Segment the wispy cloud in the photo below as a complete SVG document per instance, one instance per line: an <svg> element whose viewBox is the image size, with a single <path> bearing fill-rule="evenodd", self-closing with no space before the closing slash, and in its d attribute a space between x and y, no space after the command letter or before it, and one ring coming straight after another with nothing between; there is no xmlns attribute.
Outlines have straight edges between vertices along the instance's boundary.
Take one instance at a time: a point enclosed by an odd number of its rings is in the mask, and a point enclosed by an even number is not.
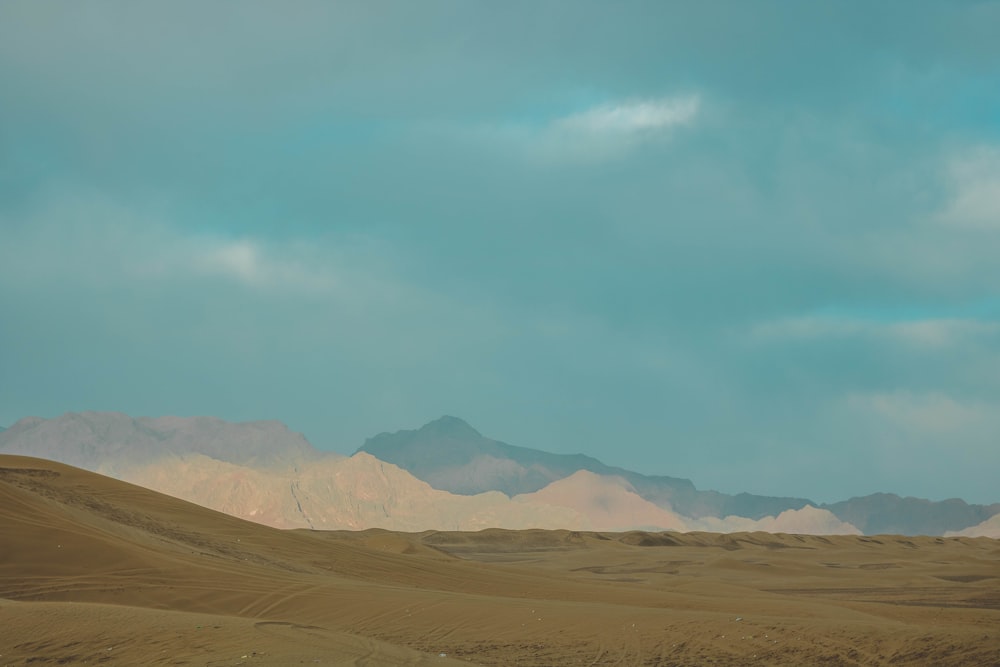
<svg viewBox="0 0 1000 667"><path fill-rule="evenodd" d="M335 290L340 283L335 271L303 253L297 253L294 248L272 248L258 240L244 238L240 239L198 239L186 244L190 249L186 257L181 257L181 262L189 264L192 269L205 275L226 277L251 288L280 289L323 293Z"/></svg>
<svg viewBox="0 0 1000 667"><path fill-rule="evenodd" d="M756 324L751 329L751 338L760 341L823 339L853 337L881 338L915 345L936 347L949 345L972 338L1000 334L1000 322L955 318L935 318L891 321L878 321L859 318L819 316L803 316L778 319Z"/></svg>
<svg viewBox="0 0 1000 667"><path fill-rule="evenodd" d="M348 242L334 243L328 239L321 244L297 240L269 241L253 237L199 233L174 226L161 217L131 207L92 192L54 192L31 211L0 223L0 274L19 284L27 279L38 285L72 283L78 286L102 288L115 284L216 282L227 281L249 290L282 294L318 295L348 293L354 289L370 292L375 278L350 259L351 252L365 254Z"/></svg>
<svg viewBox="0 0 1000 667"><path fill-rule="evenodd" d="M997 434L1000 430L1000 405L995 398L974 397L952 389L896 390L851 393L844 396L842 420L853 425L853 438L864 445L868 462L879 474L883 489L895 487L896 492L935 498L962 497L971 502L996 502L995 470L1000 466L1000 451L997 447ZM923 490L916 493L909 489L921 476ZM959 486L948 482L960 478Z"/></svg>
<svg viewBox="0 0 1000 667"><path fill-rule="evenodd" d="M658 133L693 122L700 108L700 99L696 94L681 97L600 105L587 110L560 118L553 122L551 126L552 130L586 134L615 134L623 136Z"/></svg>
<svg viewBox="0 0 1000 667"><path fill-rule="evenodd" d="M938 220L944 224L964 228L1000 230L1000 148L989 146L981 146L964 154L954 157L947 166L947 179L952 191L952 197L949 203L939 215Z"/></svg>
<svg viewBox="0 0 1000 667"><path fill-rule="evenodd" d="M899 429L923 436L931 436L968 431L983 432L1000 426L1000 410L998 406L979 401L964 401L942 392L924 392L897 391L873 393L852 394L847 397L848 406L858 411L873 414Z"/></svg>
<svg viewBox="0 0 1000 667"><path fill-rule="evenodd" d="M698 115L701 103L697 94L678 97L639 101L625 101L605 104L555 119L534 136L530 137L529 154L538 159L560 161L595 162L621 158L646 144L668 139L677 128L691 125Z"/></svg>
<svg viewBox="0 0 1000 667"><path fill-rule="evenodd" d="M916 394L909 392L896 392L853 397L856 404L867 408L896 424L923 431L946 432L952 430L977 418L981 411L963 404L948 396L940 393Z"/></svg>
<svg viewBox="0 0 1000 667"><path fill-rule="evenodd" d="M623 158L642 146L669 139L677 129L694 125L703 105L699 94L691 94L663 98L613 101L536 123L496 123L478 128L472 133L502 151L514 151L522 157L541 162L582 163L594 163Z"/></svg>

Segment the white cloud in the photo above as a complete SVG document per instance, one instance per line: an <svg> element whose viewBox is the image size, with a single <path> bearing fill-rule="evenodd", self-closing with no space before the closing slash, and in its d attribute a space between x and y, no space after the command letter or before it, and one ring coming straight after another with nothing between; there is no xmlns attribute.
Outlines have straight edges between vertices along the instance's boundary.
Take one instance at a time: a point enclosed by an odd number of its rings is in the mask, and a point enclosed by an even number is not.
<svg viewBox="0 0 1000 667"><path fill-rule="evenodd" d="M805 316L779 319L760 323L751 328L751 336L758 341L800 339L841 338L859 336L878 338L920 346L937 347L952 345L972 338L1000 334L1000 323L973 319L945 318L932 318L917 320L887 321L887 322L845 317Z"/></svg>
<svg viewBox="0 0 1000 667"><path fill-rule="evenodd" d="M897 427L923 435L940 434L972 429L996 418L1000 411L997 406L992 406L982 403L963 402L941 392L919 393L905 391L897 391L886 393L853 394L848 397L848 404L854 409L874 414Z"/></svg>
<svg viewBox="0 0 1000 667"><path fill-rule="evenodd" d="M942 389L917 390L899 388L881 391L858 391L845 394L829 406L837 428L848 427L838 433L833 450L844 459L839 463L852 460L863 468L856 471L857 476L877 482L866 493L877 489L901 494L940 499L959 496L970 502L996 502L995 470L1000 469L1000 450L997 446L997 435L1000 431L1000 404L995 396L971 396L956 390Z"/></svg>
<svg viewBox="0 0 1000 667"><path fill-rule="evenodd" d="M700 107L700 100L696 95L646 101L605 104L554 120L535 135L530 137L529 154L543 161L599 162L623 157L644 144L668 138L674 129L694 123Z"/></svg>
<svg viewBox="0 0 1000 667"><path fill-rule="evenodd" d="M495 124L478 128L466 136L488 143L494 150L514 152L520 157L540 162L575 163L593 163L623 158L641 146L670 138L677 129L693 124L700 112L702 102L697 94L646 100L621 101L599 105L538 124L522 123Z"/></svg>
<svg viewBox="0 0 1000 667"><path fill-rule="evenodd" d="M247 283L254 283L262 280L265 273L261 264L259 251L256 244L250 241L240 241L224 243L206 253L204 260L204 267L210 271L217 270L221 273L231 275Z"/></svg>
<svg viewBox="0 0 1000 667"><path fill-rule="evenodd" d="M355 291L370 294L380 289L378 277L366 270L367 251L349 240L320 239L313 243L297 240L268 241L254 238L196 233L169 224L155 214L138 210L92 192L63 192L51 194L43 203L19 217L0 220L0 277L10 284L63 285L70 281L76 286L100 288L137 282L182 283L194 281L228 281L252 290L288 294L333 294L348 297Z"/></svg>
<svg viewBox="0 0 1000 667"><path fill-rule="evenodd" d="M580 133L632 135L639 133L662 132L678 126L690 124L698 114L700 103L699 97L695 95L648 101L602 105L558 119L552 125L553 130Z"/></svg>
<svg viewBox="0 0 1000 667"><path fill-rule="evenodd" d="M891 391L849 393L843 399L843 418L856 425L856 436L870 451L873 463L881 468L885 474L894 476L903 481L916 475L934 471L943 479L960 477L967 481L970 489L980 485L983 490L990 488L989 475L1000 464L1000 450L997 446L997 435L1000 431L1000 405L995 398L975 398L941 390L919 391L900 389ZM948 485L942 484L942 495L966 495L954 487L944 492ZM994 503L996 497L982 499Z"/></svg>
<svg viewBox="0 0 1000 667"><path fill-rule="evenodd" d="M224 276L252 288L279 289L314 292L328 292L337 288L339 281L332 268L301 252L296 252L294 247L274 247L252 239L204 239L186 243L189 248L183 262L189 264L194 271L209 275Z"/></svg>
<svg viewBox="0 0 1000 667"><path fill-rule="evenodd" d="M981 336L994 335L1000 333L1000 323L985 321L965 319L934 319L917 321L900 322L887 326L887 331L890 335L912 343L933 346L941 346L953 344L961 340Z"/></svg>
<svg viewBox="0 0 1000 667"><path fill-rule="evenodd" d="M963 228L1000 230L1000 149L991 147L980 147L965 154L952 159L948 166L948 179L953 195L948 205L939 215L938 220L945 224Z"/></svg>

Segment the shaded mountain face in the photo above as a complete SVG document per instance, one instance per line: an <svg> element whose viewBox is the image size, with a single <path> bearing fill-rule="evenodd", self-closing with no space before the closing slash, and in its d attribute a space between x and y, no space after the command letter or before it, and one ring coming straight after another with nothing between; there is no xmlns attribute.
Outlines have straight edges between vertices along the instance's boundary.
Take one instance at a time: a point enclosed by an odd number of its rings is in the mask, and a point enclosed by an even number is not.
<svg viewBox="0 0 1000 667"><path fill-rule="evenodd" d="M983 522L1000 512L1000 503L991 505L971 505L960 499L950 499L937 502L911 497L903 497L893 494L880 493L820 506L829 510L842 520L853 524L867 534L914 534L941 535L949 531L957 532Z"/></svg>
<svg viewBox="0 0 1000 667"><path fill-rule="evenodd" d="M261 467L295 467L330 455L317 451L301 434L290 431L283 423L275 421L232 423L212 417L147 417L133 418L121 413L105 412L66 413L52 420L26 416L0 434L0 453L27 455L50 459L87 469L110 471L131 466L149 464L166 458L179 457L197 453L231 463Z"/></svg>
<svg viewBox="0 0 1000 667"><path fill-rule="evenodd" d="M470 495L496 489L510 496L536 491L553 481L570 475L579 470L603 472L612 470L593 458L582 455L560 455L510 445L485 437L460 418L446 416L429 423L419 429L380 434L367 440L359 450L403 468L437 488L459 494Z"/></svg>
<svg viewBox="0 0 1000 667"><path fill-rule="evenodd" d="M553 482L583 470L602 475L620 477L628 482L639 496L661 507L694 518L736 515L753 519L775 516L788 509L799 509L812 503L809 499L757 496L749 494L729 495L711 491L699 491L690 480L666 476L650 476L607 465L589 456L557 454L511 445L485 437L460 418L444 416L418 429L381 434L367 440L359 450L400 466L436 488L460 494L474 494L496 489L510 495L533 493Z"/></svg>

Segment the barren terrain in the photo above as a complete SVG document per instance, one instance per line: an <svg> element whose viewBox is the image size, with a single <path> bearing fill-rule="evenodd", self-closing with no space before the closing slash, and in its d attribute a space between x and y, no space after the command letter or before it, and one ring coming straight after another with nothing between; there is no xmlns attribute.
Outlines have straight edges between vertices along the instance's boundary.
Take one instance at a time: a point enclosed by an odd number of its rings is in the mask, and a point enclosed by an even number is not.
<svg viewBox="0 0 1000 667"><path fill-rule="evenodd" d="M424 533L282 531L235 518L138 487L56 463L20 456L0 456L0 664L209 665L449 665L761 665L1000 664L1000 540L968 537L812 536L759 533L613 533L534 530Z"/></svg>

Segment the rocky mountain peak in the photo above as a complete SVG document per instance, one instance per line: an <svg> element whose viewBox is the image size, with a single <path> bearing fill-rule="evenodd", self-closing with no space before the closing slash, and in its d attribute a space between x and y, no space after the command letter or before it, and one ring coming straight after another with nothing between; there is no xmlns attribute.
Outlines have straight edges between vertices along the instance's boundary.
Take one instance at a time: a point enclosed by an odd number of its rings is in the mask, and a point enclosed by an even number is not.
<svg viewBox="0 0 1000 667"><path fill-rule="evenodd" d="M459 439L474 438L483 438L482 434L461 418L445 415L424 425L418 431L423 434L438 437L443 437Z"/></svg>

